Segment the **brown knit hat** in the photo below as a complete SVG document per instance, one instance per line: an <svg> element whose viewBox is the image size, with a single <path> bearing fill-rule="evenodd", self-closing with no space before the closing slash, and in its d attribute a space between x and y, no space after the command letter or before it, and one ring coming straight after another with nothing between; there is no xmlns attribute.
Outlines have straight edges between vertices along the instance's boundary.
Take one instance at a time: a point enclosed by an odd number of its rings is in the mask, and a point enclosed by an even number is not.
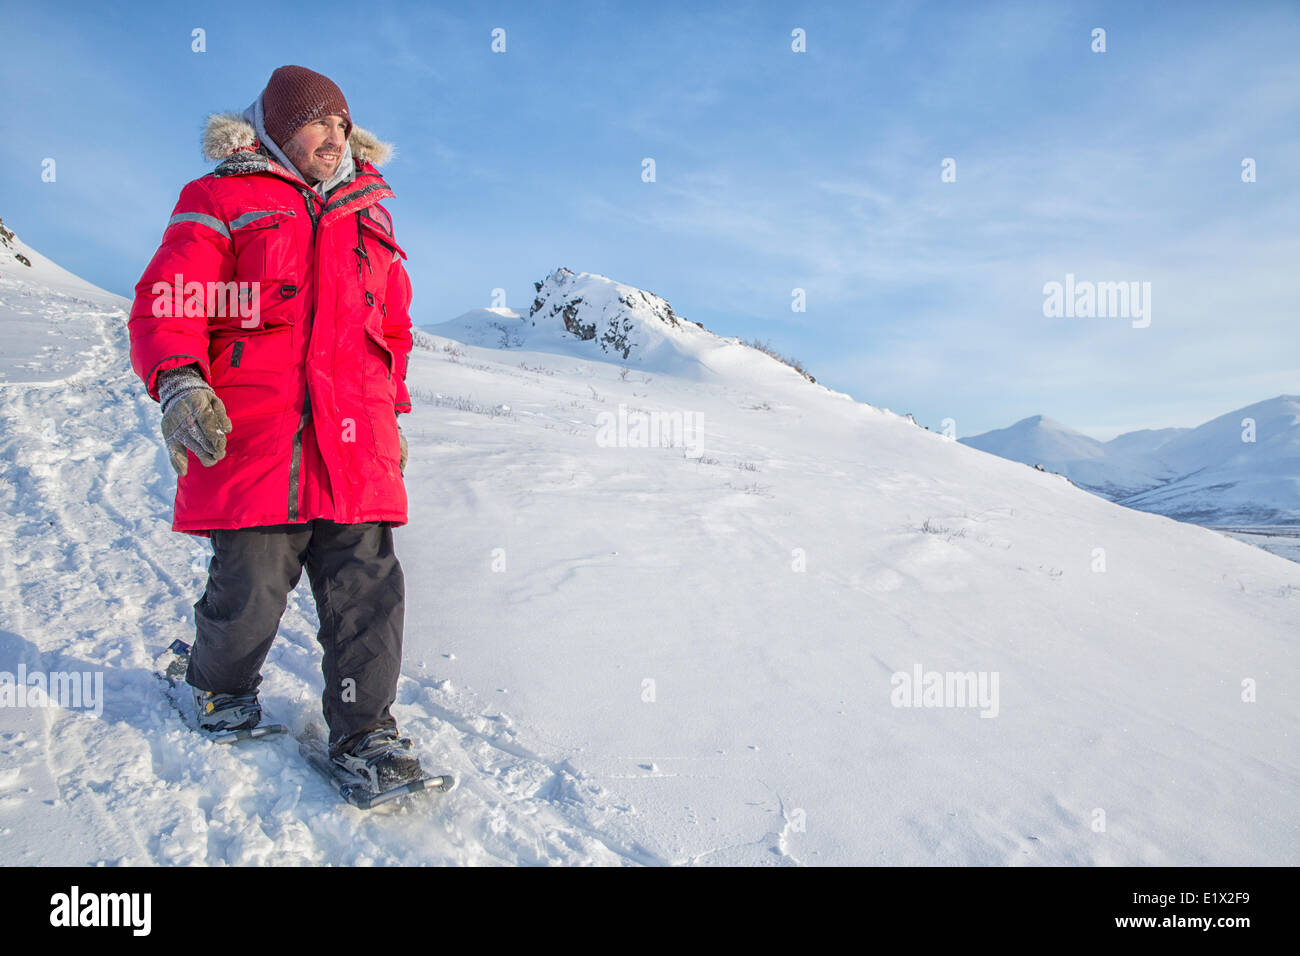
<svg viewBox="0 0 1300 956"><path fill-rule="evenodd" d="M351 133L352 123L346 100L342 92L334 82L323 75L301 66L287 65L276 68L262 93L265 131L282 149L302 126L327 115L341 115L347 124L347 135Z"/></svg>

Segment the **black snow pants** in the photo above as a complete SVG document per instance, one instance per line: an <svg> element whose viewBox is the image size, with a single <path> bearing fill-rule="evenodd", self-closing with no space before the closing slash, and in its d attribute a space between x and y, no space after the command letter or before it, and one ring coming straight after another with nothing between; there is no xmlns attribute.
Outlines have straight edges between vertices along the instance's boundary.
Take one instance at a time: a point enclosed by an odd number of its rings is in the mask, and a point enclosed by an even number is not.
<svg viewBox="0 0 1300 956"><path fill-rule="evenodd" d="M392 526L386 522L339 524L322 518L303 523L211 531L212 556L205 591L195 605L196 633L186 680L198 689L239 695L255 692L262 680L260 671L275 637L289 596L306 565L320 621L318 640L322 648L325 685L322 701L332 755L348 749L369 731L396 726L389 709L395 698L401 660L404 619L404 575L394 551Z"/></svg>

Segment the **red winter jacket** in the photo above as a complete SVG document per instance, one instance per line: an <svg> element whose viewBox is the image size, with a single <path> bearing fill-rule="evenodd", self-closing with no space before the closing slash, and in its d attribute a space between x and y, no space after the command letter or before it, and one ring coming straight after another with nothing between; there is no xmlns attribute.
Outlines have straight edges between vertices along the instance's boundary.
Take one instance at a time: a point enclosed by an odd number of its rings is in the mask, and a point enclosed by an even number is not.
<svg viewBox="0 0 1300 956"><path fill-rule="evenodd" d="M393 194L372 163L386 161L389 148L355 125L349 137L356 177L334 188L327 200L258 148L252 125L237 114L221 114L208 121L209 159L225 158L214 172L184 186L158 250L138 283L129 323L132 367L156 402L159 371L195 362L224 404L232 424L225 457L209 468L189 452L187 474L178 478L172 529L206 537L211 530L327 519L342 523L377 521L407 523L407 497L400 468L396 413L411 411L405 378L411 343L409 309L412 293L390 216L379 203Z"/></svg>

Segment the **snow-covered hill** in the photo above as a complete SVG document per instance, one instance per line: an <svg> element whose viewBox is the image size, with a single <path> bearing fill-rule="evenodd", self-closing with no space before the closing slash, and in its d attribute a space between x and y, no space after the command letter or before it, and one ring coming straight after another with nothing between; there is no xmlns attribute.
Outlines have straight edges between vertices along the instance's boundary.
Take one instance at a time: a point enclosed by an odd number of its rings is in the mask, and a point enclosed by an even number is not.
<svg viewBox="0 0 1300 956"><path fill-rule="evenodd" d="M1104 444L1041 416L1024 419L1011 427L960 440L965 444L1025 464L1041 464L1045 469L1067 476L1080 486L1129 507L1208 525L1300 525L1300 396L1284 395L1232 411L1196 428L1175 428L1129 432Z"/></svg>
<svg viewBox="0 0 1300 956"><path fill-rule="evenodd" d="M104 358L98 353L104 347L100 321L120 306L121 298L98 288L56 265L26 244L0 221L0 388L12 383L35 384L45 381L61 381Z"/></svg>
<svg viewBox="0 0 1300 956"><path fill-rule="evenodd" d="M630 327L586 298L610 280L578 273L563 281L585 299L567 321L599 330L593 339L556 331L566 311L534 313L509 349L421 333L410 365L410 524L396 532L408 584L405 663L395 713L427 764L458 775L451 794L368 814L339 805L287 741L219 748L189 733L163 700L150 661L171 639L193 635L192 607L206 579L207 543L168 530L174 480L158 436L158 410L128 368L124 302L104 325L107 343L68 384L0 389L0 498L10 519L0 527L0 669L102 672L99 718L60 708L0 708L0 863L1197 864L1300 863L1295 625L1300 609L1300 567L1208 530L1113 505L1060 479L967 447L818 385L767 356L683 322L661 328L652 297L626 306ZM303 575L265 670L264 701L295 729L317 714L322 683L309 581ZM29 299L70 319L82 306L32 282ZM609 321L626 336L615 358L600 345ZM473 314L458 321L466 339L496 320Z"/></svg>

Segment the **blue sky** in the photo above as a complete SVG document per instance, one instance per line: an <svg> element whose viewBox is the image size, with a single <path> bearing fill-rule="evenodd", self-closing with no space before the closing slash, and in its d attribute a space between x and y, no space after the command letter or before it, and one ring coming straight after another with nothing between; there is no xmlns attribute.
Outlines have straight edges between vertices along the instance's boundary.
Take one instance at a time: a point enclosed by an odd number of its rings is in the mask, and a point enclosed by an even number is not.
<svg viewBox="0 0 1300 956"><path fill-rule="evenodd" d="M483 305L499 286L511 307L526 312L536 282L558 266L605 275L665 296L678 313L724 335L758 336L803 362L822 383L935 426L950 417L963 437L1041 413L1104 439L1131 428L1198 424L1229 410L1300 387L1300 4L703 3L211 4L4 3L0 71L7 94L0 152L0 217L30 245L100 286L128 295L154 250L182 184L209 171L197 147L206 114L248 106L276 66L295 62L331 76L346 93L354 119L399 149L385 173L398 197L390 203L413 277L415 324L440 322ZM1127 318L1044 318L1042 285L1071 273L1081 280L1151 282L1151 326L1135 329ZM1256 160L1257 182L1241 182L1242 158ZM57 182L40 181L44 158L56 159ZM193 28L206 30L206 53L191 52ZM956 182L941 182L941 161L956 159ZM1106 53L1090 51L1095 27L1106 29ZM806 31L807 53L791 52L793 29ZM656 160L656 182L641 181L642 158ZM806 312L791 311L793 289L805 289ZM496 27L505 30L506 52L491 52Z"/></svg>

